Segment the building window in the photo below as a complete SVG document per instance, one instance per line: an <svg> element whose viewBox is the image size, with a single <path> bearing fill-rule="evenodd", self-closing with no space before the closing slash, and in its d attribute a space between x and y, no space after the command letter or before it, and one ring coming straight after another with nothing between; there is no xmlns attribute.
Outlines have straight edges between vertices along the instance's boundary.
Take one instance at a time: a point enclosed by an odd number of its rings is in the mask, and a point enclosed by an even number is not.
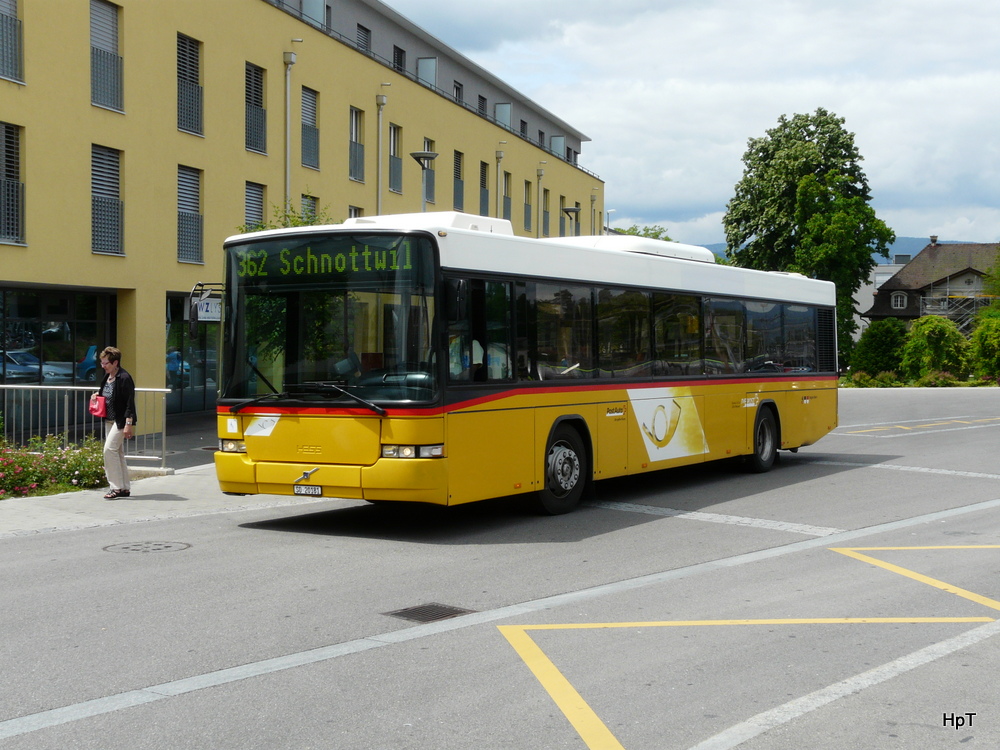
<svg viewBox="0 0 1000 750"><path fill-rule="evenodd" d="M894 292L891 296L891 308L895 310L901 310L907 308L907 296L905 292Z"/></svg>
<svg viewBox="0 0 1000 750"><path fill-rule="evenodd" d="M200 135L203 134L203 88L200 82L200 68L201 46L199 41L179 33L177 37L177 80L178 88L177 101L178 121L177 126L180 130Z"/></svg>
<svg viewBox="0 0 1000 750"><path fill-rule="evenodd" d="M511 218L511 197L510 193L511 183L511 173L504 171L502 180L503 218L509 221Z"/></svg>
<svg viewBox="0 0 1000 750"><path fill-rule="evenodd" d="M431 88L436 88L437 70L437 58L418 58L417 63L417 81Z"/></svg>
<svg viewBox="0 0 1000 750"><path fill-rule="evenodd" d="M92 149L92 253L124 255L123 234L123 203L120 199L120 173L121 151L93 144Z"/></svg>
<svg viewBox="0 0 1000 750"><path fill-rule="evenodd" d="M348 218L359 218L364 216L364 212L363 208L354 206L348 206Z"/></svg>
<svg viewBox="0 0 1000 750"><path fill-rule="evenodd" d="M91 88L92 104L123 112L123 62L119 54L118 6L101 0L90 0L91 40Z"/></svg>
<svg viewBox="0 0 1000 750"><path fill-rule="evenodd" d="M319 160L320 148L320 142L318 126L318 92L306 87L302 87L302 104L301 147L302 153L301 158L303 166L319 169L320 164Z"/></svg>
<svg viewBox="0 0 1000 750"><path fill-rule="evenodd" d="M22 25L17 16L17 0L0 0L0 77L23 82Z"/></svg>
<svg viewBox="0 0 1000 750"><path fill-rule="evenodd" d="M545 148L545 134L543 130L538 130L538 138L537 143L540 147Z"/></svg>
<svg viewBox="0 0 1000 750"><path fill-rule="evenodd" d="M246 182L245 189L245 229L251 230L264 226L265 185L252 182Z"/></svg>
<svg viewBox="0 0 1000 750"><path fill-rule="evenodd" d="M351 107L350 114L349 130L350 134L349 149L349 178L357 181L364 181L365 166L364 159L363 128L363 111Z"/></svg>
<svg viewBox="0 0 1000 750"><path fill-rule="evenodd" d="M527 139L528 137L528 123L524 120L520 120L520 134L522 138Z"/></svg>
<svg viewBox="0 0 1000 750"><path fill-rule="evenodd" d="M543 189L542 194L542 236L550 236L550 191L547 189Z"/></svg>
<svg viewBox="0 0 1000 750"><path fill-rule="evenodd" d="M371 51L371 30L359 24L357 26L357 46L359 50L367 53Z"/></svg>
<svg viewBox="0 0 1000 750"><path fill-rule="evenodd" d="M455 150L454 155L454 209L457 211L464 211L464 153Z"/></svg>
<svg viewBox="0 0 1000 750"><path fill-rule="evenodd" d="M21 139L20 128L12 124L0 122L0 241L19 243L25 242L24 216L24 203L25 189L21 177L20 143Z"/></svg>
<svg viewBox="0 0 1000 750"><path fill-rule="evenodd" d="M478 101L477 110L478 114L485 117L487 114L488 108L488 104L486 96L478 95Z"/></svg>
<svg viewBox="0 0 1000 750"><path fill-rule="evenodd" d="M178 172L177 207L178 211L178 260L184 262L203 263L203 217L201 213L201 170L179 165Z"/></svg>
<svg viewBox="0 0 1000 750"><path fill-rule="evenodd" d="M453 85L453 97L456 102L460 104L464 104L464 88L462 83L455 81Z"/></svg>
<svg viewBox="0 0 1000 750"><path fill-rule="evenodd" d="M427 168L421 170L423 183L425 189L424 196L424 200L431 203L435 202L436 198L435 160L431 160L428 164ZM429 152L436 152L436 145L433 140L425 138L423 150Z"/></svg>
<svg viewBox="0 0 1000 750"><path fill-rule="evenodd" d="M399 125L393 124L389 124L389 190L396 193L402 193L402 129Z"/></svg>
<svg viewBox="0 0 1000 750"><path fill-rule="evenodd" d="M248 150L266 154L267 128L266 110L264 106L264 69L247 62L245 66L245 97L246 113L245 146Z"/></svg>
<svg viewBox="0 0 1000 750"><path fill-rule="evenodd" d="M495 120L498 124L507 129L511 129L512 105L509 103L497 103L494 108L494 112Z"/></svg>
<svg viewBox="0 0 1000 750"><path fill-rule="evenodd" d="M490 166L488 162L480 162L479 181L480 205L480 215L485 216L489 216L489 205L490 201L489 186L489 168Z"/></svg>
<svg viewBox="0 0 1000 750"><path fill-rule="evenodd" d="M533 204L532 197L532 183L526 180L524 183L524 231L531 231L532 227Z"/></svg>
<svg viewBox="0 0 1000 750"><path fill-rule="evenodd" d="M393 68L399 72L405 72L406 68L406 51L397 46L393 46Z"/></svg>
<svg viewBox="0 0 1000 750"><path fill-rule="evenodd" d="M318 198L314 196L303 194L301 197L301 218L310 223L314 223L318 215Z"/></svg>

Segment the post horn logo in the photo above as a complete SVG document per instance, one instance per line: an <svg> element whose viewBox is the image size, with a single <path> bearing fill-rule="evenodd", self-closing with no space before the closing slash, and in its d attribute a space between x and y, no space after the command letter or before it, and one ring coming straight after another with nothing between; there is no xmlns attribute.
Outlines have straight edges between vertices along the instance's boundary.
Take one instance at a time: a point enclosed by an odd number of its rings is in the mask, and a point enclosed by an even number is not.
<svg viewBox="0 0 1000 750"><path fill-rule="evenodd" d="M665 448L673 438L678 426L681 413L681 407L676 400L671 400L670 405L660 403L654 411L649 425L643 423L642 428L648 439L658 448Z"/></svg>

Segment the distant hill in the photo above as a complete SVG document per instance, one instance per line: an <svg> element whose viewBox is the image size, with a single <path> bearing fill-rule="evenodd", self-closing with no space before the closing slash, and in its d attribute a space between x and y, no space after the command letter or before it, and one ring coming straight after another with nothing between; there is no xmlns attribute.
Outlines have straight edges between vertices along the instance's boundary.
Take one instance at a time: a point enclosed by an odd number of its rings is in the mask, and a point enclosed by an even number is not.
<svg viewBox="0 0 1000 750"><path fill-rule="evenodd" d="M897 237L896 241L890 246L888 259L878 254L873 254L873 258L879 265L892 263L894 258L899 255L909 255L911 259L929 244L929 238L905 237ZM720 257L725 257L725 243L712 243L704 246ZM964 241L954 241L942 240L939 244L956 244Z"/></svg>

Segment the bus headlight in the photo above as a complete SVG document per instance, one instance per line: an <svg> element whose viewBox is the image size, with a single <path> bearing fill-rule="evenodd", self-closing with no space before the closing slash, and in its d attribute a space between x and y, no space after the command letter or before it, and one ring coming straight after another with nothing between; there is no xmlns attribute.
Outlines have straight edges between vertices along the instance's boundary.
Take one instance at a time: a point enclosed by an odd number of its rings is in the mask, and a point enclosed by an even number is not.
<svg viewBox="0 0 1000 750"><path fill-rule="evenodd" d="M243 440L225 439L220 439L219 450L223 452L246 453L247 451L245 442Z"/></svg>
<svg viewBox="0 0 1000 750"><path fill-rule="evenodd" d="M439 458L444 456L444 444L416 446L417 445L411 445L383 444L381 454L383 458Z"/></svg>

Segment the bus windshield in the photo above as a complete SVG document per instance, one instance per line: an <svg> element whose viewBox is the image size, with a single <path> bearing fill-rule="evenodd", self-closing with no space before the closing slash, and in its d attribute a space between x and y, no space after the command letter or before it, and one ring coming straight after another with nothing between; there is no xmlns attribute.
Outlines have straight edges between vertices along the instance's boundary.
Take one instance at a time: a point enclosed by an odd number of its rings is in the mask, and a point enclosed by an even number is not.
<svg viewBox="0 0 1000 750"><path fill-rule="evenodd" d="M434 278L434 248L427 236L397 233L321 233L317 232L227 244L223 380L220 398L243 404L282 400L305 401L366 408L383 414L380 403L428 402L438 395L438 382L432 346L435 321Z"/></svg>

